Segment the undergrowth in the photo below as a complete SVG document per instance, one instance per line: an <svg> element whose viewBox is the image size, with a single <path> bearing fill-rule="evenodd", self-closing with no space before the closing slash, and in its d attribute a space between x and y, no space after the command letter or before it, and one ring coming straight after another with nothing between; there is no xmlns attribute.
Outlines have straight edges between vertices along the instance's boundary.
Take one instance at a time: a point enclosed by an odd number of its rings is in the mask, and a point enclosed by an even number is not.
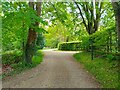
<svg viewBox="0 0 120 90"><path fill-rule="evenodd" d="M21 62L11 64L10 67L14 70L12 70L8 73L2 73L2 75L0 77L3 78L7 77L8 76L12 76L12 75L20 73L25 70L30 69L36 66L42 62L43 58L43 54L39 49L33 57L32 60L32 64L27 64L23 61L19 61Z"/></svg>
<svg viewBox="0 0 120 90"><path fill-rule="evenodd" d="M119 83L118 78L118 62L119 61L115 60L112 61L105 58L94 58L94 60L91 60L91 54L87 52L79 52L81 53L74 54L74 56L78 62L79 62L84 65L84 68L94 75L98 81L99 81L102 86L102 87L107 88L117 88Z"/></svg>

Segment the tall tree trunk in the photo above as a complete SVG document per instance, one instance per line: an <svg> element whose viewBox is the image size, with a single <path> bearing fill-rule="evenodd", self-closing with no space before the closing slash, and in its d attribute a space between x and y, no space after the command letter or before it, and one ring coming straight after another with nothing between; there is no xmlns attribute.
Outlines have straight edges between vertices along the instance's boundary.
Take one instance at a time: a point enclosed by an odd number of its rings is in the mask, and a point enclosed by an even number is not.
<svg viewBox="0 0 120 90"><path fill-rule="evenodd" d="M32 58L34 54L35 46L35 40L37 35L34 29L30 28L29 27L28 37L26 47L25 53L26 59L25 59L27 63L32 63ZM29 6L34 10L34 2L29 2Z"/></svg>
<svg viewBox="0 0 120 90"><path fill-rule="evenodd" d="M41 14L41 8L42 2L37 2L36 5L37 16L40 16Z"/></svg>
<svg viewBox="0 0 120 90"><path fill-rule="evenodd" d="M32 63L32 58L34 54L35 50L34 52L35 48L35 45L36 33L33 29L29 28L28 40L26 46L26 54L25 52L26 58L26 62L28 63Z"/></svg>
<svg viewBox="0 0 120 90"><path fill-rule="evenodd" d="M26 46L26 54L25 52L26 58L26 62L28 63L32 63L32 58L34 54L35 46L36 32L32 29L31 28L29 29L28 40Z"/></svg>
<svg viewBox="0 0 120 90"><path fill-rule="evenodd" d="M116 25L118 37L118 52L120 52L120 13L119 11L119 15L116 15Z"/></svg>
<svg viewBox="0 0 120 90"><path fill-rule="evenodd" d="M41 15L41 8L42 2L37 2L36 5L37 16L40 17ZM41 39L39 39L41 35L42 37L42 32L41 34L37 34L37 42L41 42L39 40ZM37 23L36 21L36 25L38 28L40 23L38 21ZM35 44L39 46L40 43L37 43Z"/></svg>
<svg viewBox="0 0 120 90"><path fill-rule="evenodd" d="M116 28L117 32L118 36L117 34L118 38L118 52L120 52L120 2L112 2L112 5L114 10L116 23Z"/></svg>
<svg viewBox="0 0 120 90"><path fill-rule="evenodd" d="M35 48L37 36L37 34L35 30L31 28L29 28L28 37L27 41L25 54L26 58L27 59L25 59L27 63L32 63L32 58L35 53L36 48L35 50ZM29 2L29 5L32 9L37 11L37 16L40 16L41 14L41 2L37 2L36 4L36 8L35 6L35 2ZM39 27L39 22L36 22L35 25L37 27Z"/></svg>

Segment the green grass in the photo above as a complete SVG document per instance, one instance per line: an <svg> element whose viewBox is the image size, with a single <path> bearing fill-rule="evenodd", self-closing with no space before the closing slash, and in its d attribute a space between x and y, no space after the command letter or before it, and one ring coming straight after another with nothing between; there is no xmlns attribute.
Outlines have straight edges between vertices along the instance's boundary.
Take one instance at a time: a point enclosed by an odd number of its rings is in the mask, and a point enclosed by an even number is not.
<svg viewBox="0 0 120 90"><path fill-rule="evenodd" d="M84 68L94 75L98 81L99 81L103 88L117 88L119 83L118 78L118 61L113 60L113 61L103 58L94 58L94 60L91 60L91 56L90 53L86 52L79 52L81 53L74 54L74 56L78 62L79 62L84 65Z"/></svg>
<svg viewBox="0 0 120 90"><path fill-rule="evenodd" d="M26 64L26 63L21 61L21 62L13 64L11 64L11 67L15 69L9 73L5 74L3 72L2 77L0 75L0 78L4 78L8 76L11 76L15 74L21 73L21 72L32 68L38 65L42 62L44 54L43 56L43 54L39 49L36 54L33 56L32 60L32 64Z"/></svg>

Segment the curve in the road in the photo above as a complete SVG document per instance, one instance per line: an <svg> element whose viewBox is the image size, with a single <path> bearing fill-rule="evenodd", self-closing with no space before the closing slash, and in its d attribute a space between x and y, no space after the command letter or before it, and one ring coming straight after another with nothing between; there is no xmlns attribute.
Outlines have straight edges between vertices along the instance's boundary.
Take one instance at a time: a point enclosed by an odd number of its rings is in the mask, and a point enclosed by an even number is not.
<svg viewBox="0 0 120 90"><path fill-rule="evenodd" d="M42 63L36 67L31 70L30 70L23 72L22 73L10 78L3 81L3 87L10 88L96 88L100 87L99 83L97 82L96 82L95 78L84 69L83 69L82 65L74 60L73 55L73 54L77 52L67 51L60 51L44 50L44 59Z"/></svg>

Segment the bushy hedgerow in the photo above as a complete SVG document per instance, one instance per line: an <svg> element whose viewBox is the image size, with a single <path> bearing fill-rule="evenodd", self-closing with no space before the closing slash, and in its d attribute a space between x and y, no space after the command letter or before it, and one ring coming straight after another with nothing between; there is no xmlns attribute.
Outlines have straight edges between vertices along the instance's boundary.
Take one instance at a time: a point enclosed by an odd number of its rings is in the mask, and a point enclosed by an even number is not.
<svg viewBox="0 0 120 90"><path fill-rule="evenodd" d="M58 50L62 50L71 51L79 51L80 49L80 41L75 41L73 42L63 42L58 44Z"/></svg>

